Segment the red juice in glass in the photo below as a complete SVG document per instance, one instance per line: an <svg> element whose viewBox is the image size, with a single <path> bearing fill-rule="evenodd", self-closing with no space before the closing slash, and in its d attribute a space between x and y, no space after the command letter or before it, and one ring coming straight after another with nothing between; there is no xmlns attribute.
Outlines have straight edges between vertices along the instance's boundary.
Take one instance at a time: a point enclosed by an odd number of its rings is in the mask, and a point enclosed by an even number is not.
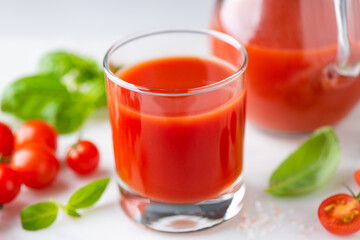
<svg viewBox="0 0 360 240"><path fill-rule="evenodd" d="M215 225L237 214L241 207L244 190L242 179L243 159L243 146L245 119L246 92L243 86L243 72L246 66L246 52L234 39L220 33L202 30L175 30L169 32L160 31L153 34L138 36L131 40L125 40L123 45L113 47L105 58L105 64L108 103L113 139L116 169L122 196L121 204L126 213L132 218L142 224L156 230L175 232L192 231ZM237 58L233 61L213 55L211 44L215 40L232 47ZM133 53L126 58L126 54L139 52L139 59L135 59ZM201 42L200 48L195 46ZM119 70L116 66L122 66Z"/></svg>
<svg viewBox="0 0 360 240"><path fill-rule="evenodd" d="M225 104L216 103L216 99L210 99L195 95L191 97L191 102L195 102L210 110L191 115L187 104L179 104L176 113L172 111L174 106L168 103L167 99L161 99L147 102L147 108L155 109L161 106L161 112L154 114L141 114L141 105L134 98L131 104L126 101L127 96L119 100L125 100L114 107L112 99L119 95L128 96L130 91L118 88L112 81L107 81L111 120L113 126L122 126L121 130L113 132L113 138L117 172L123 181L134 190L155 200L174 203L188 203L201 201L216 196L235 182L242 170L242 160L245 114L245 92L235 99L230 92L225 89L218 90L214 98L229 99ZM158 89L186 89L206 86L223 79L233 74L234 70L216 62L205 59L185 57L165 58L144 62L119 72L117 76L123 80L136 85L140 85Z"/></svg>

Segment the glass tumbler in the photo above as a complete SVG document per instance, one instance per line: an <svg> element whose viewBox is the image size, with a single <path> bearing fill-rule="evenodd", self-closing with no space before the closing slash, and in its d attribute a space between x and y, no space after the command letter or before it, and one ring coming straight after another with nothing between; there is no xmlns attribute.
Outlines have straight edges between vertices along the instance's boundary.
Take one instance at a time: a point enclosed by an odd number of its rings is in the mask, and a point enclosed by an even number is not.
<svg viewBox="0 0 360 240"><path fill-rule="evenodd" d="M247 55L243 46L230 36L216 31L196 29L160 29L126 37L114 44L107 52L104 59L104 68L106 76L107 93L118 184L121 192L121 206L129 217L142 225L155 230L169 232L183 232L194 231L210 227L233 217L241 210L245 187L242 180L246 93L244 86L244 74L247 64ZM212 51L214 44L223 46L227 50L223 53Z"/></svg>

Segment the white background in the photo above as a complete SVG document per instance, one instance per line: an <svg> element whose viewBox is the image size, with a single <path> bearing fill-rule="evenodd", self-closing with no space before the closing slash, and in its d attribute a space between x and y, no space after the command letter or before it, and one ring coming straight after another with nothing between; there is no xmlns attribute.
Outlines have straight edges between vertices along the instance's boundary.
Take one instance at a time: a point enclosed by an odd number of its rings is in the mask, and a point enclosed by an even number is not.
<svg viewBox="0 0 360 240"><path fill-rule="evenodd" d="M82 131L83 137L92 140L98 145L101 152L101 163L98 172L86 177L79 177L69 170L63 164L59 177L50 189L39 191L29 190L24 186L16 200L6 206L0 212L0 240L37 239L188 239L275 239L279 240L298 239L360 239L360 233L344 238L336 237L326 232L319 223L317 217L317 209L322 200L333 194L347 191L340 185L345 182L357 192L359 190L352 178L353 171L360 168L360 105L335 128L342 148L342 161L333 179L322 189L306 196L290 198L277 198L263 192L267 186L270 175L277 165L305 139L307 135L280 135L265 133L248 124L246 130L244 175L247 188L244 208L238 216L227 222L211 229L194 233L182 234L169 234L155 232L141 228L126 217L119 206L119 195L114 178L114 164L110 131L106 110L99 111L90 117ZM69 49L96 58L100 62L107 48L120 37L141 30L162 27L208 27L214 0L124 0L82 1L66 0L59 1L51 0L16 0L10 1L0 0L0 93L12 81L21 76L35 72L37 61L42 54L55 49ZM64 204L73 191L92 180L105 176L113 176L112 181L101 199L92 209L83 212L83 218L73 219L61 213L54 225L47 229L36 232L28 232L21 229L19 211L25 206L54 197ZM77 139L77 134L60 137L58 155L62 162L65 149ZM0 113L0 121L8 122L15 130L21 123L10 116ZM249 220L255 221L250 225Z"/></svg>

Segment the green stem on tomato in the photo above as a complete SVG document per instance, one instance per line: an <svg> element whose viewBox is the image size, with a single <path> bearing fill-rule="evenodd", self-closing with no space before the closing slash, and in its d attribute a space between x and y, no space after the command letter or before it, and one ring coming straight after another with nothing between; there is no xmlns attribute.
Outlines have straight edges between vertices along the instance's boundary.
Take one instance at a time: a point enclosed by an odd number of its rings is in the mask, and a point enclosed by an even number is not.
<svg viewBox="0 0 360 240"><path fill-rule="evenodd" d="M77 141L72 147L76 152L77 150L77 148L82 138L82 131L80 128Z"/></svg>
<svg viewBox="0 0 360 240"><path fill-rule="evenodd" d="M360 193L357 195L355 195L355 194L349 186L345 184L343 184L354 198L355 199L360 202Z"/></svg>
<svg viewBox="0 0 360 240"><path fill-rule="evenodd" d="M12 156L4 157L3 156L0 152L0 163L5 163L6 164L10 163L11 157Z"/></svg>

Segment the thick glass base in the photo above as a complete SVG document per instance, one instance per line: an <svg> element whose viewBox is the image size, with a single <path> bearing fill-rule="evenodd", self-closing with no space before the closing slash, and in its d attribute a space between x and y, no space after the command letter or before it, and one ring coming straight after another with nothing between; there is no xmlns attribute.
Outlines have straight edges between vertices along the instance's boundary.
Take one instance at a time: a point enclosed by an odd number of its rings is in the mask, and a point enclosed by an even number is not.
<svg viewBox="0 0 360 240"><path fill-rule="evenodd" d="M127 215L136 222L151 229L166 232L187 232L196 231L208 228L221 223L235 216L240 210L242 208L245 191L245 186L240 176L237 181L227 190L217 197L201 202L186 204L172 204L155 201L140 195L131 190L121 179L118 179L119 188L122 194L121 205Z"/></svg>

